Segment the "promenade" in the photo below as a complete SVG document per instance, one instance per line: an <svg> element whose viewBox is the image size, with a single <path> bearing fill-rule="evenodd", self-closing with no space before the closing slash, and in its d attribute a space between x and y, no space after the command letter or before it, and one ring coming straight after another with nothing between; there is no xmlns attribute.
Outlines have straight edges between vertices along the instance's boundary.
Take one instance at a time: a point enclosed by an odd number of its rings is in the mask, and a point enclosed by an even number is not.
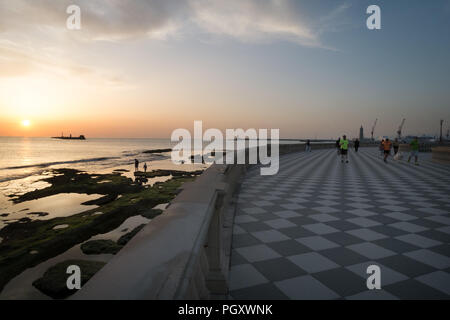
<svg viewBox="0 0 450 320"><path fill-rule="evenodd" d="M334 149L290 154L280 158L280 172L274 176L260 176L259 168L255 167L248 171L241 188L234 222L230 273L229 278L230 298L243 299L450 299L450 166L431 163L431 154L421 154L420 166L391 160L388 164L384 164L377 148L364 148L357 154L349 152L349 164L342 164ZM369 276L366 272L369 265L378 265L381 269L381 290L367 290L366 281Z"/></svg>

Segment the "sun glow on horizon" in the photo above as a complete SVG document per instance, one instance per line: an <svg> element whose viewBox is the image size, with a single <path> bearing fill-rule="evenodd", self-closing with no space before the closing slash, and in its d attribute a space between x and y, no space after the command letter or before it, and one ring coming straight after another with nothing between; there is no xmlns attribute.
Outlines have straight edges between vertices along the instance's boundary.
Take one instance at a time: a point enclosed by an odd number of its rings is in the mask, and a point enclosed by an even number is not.
<svg viewBox="0 0 450 320"><path fill-rule="evenodd" d="M21 124L22 124L23 127L30 127L31 123L31 121L29 120L22 120Z"/></svg>

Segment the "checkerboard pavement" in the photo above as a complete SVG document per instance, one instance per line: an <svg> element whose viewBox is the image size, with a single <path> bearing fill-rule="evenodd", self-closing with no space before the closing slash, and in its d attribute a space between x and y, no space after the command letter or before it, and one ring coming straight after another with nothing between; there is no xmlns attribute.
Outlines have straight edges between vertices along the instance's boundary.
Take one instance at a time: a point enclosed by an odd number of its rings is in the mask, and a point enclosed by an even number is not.
<svg viewBox="0 0 450 320"><path fill-rule="evenodd" d="M336 155L336 150L324 150L286 155L280 158L280 172L274 176L261 176L256 166L247 173L240 192L233 230L229 285L231 299L450 299L450 166L432 163L429 155L421 154L421 165L417 166L405 162L384 164L376 149L364 148L357 154L351 152L349 156L350 164L342 164ZM374 264L381 268L381 290L367 290L367 266Z"/></svg>

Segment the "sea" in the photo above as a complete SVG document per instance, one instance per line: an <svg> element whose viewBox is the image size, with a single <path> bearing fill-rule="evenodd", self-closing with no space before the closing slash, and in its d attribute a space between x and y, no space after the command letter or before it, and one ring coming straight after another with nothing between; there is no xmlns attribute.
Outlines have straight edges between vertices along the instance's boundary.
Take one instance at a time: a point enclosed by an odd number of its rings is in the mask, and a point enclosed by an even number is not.
<svg viewBox="0 0 450 320"><path fill-rule="evenodd" d="M150 150L171 148L174 144L168 139L123 139L101 138L92 138L85 140L63 140L47 138L7 137L0 137L0 183L21 178L40 173L51 168L71 168L92 171L129 165L133 165L136 158L142 162L160 160L167 157L167 155L155 154L145 154L144 151Z"/></svg>
<svg viewBox="0 0 450 320"><path fill-rule="evenodd" d="M138 159L142 165L146 163L149 171L157 169L166 169L190 171L200 169L205 169L204 165L186 165L180 166L173 163L170 158L170 152L160 153L145 153L145 151L173 148L174 144L168 139L133 139L93 138L85 140L63 140L47 138L9 137L0 137L0 230L7 224L24 217L29 217L26 212L37 211L49 212L48 217L30 217L34 219L48 219L58 216L68 216L91 208L79 204L92 199L96 195L70 194L62 194L19 204L15 204L11 201L11 197L49 186L47 182L42 180L52 175L51 169L64 168L70 168L97 174L111 173L115 170L121 169L126 176L134 179L134 160ZM165 180L154 178L155 182Z"/></svg>

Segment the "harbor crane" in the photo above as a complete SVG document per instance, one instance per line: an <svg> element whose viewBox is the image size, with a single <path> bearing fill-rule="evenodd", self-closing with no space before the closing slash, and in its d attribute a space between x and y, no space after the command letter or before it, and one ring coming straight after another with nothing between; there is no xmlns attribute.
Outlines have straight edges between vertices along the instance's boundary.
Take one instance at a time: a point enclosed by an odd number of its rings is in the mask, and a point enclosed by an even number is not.
<svg viewBox="0 0 450 320"><path fill-rule="evenodd" d="M399 127L397 132L398 140L401 140L402 134L402 130L406 121L406 119L403 119Z"/></svg>
<svg viewBox="0 0 450 320"><path fill-rule="evenodd" d="M372 128L371 133L371 140L374 141L374 134L375 130L378 120L379 119L376 119Z"/></svg>

